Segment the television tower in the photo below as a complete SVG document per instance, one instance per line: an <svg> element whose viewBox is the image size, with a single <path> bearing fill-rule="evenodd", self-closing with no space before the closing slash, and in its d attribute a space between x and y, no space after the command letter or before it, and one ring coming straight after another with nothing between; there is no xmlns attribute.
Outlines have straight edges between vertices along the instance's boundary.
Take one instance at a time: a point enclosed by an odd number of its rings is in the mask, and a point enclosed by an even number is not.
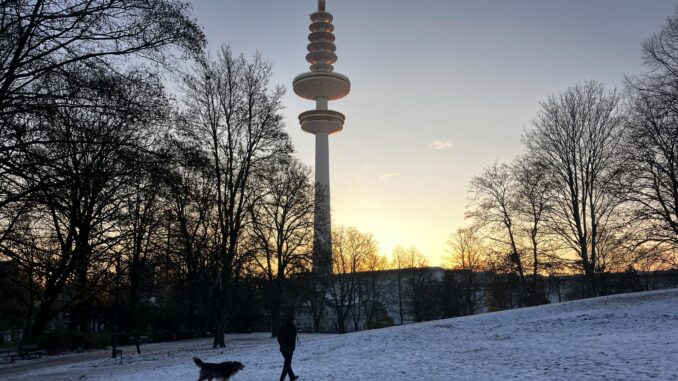
<svg viewBox="0 0 678 381"><path fill-rule="evenodd" d="M310 15L311 19L307 59L310 64L310 71L297 76L293 82L294 93L303 98L316 101L316 108L298 115L302 130L315 135L315 191L313 257L313 272L325 275L332 274L332 252L330 198L329 154L328 136L342 130L345 118L341 113L328 109L328 101L343 98L350 92L350 82L347 77L335 72L332 64L337 61L335 41L333 21L333 16L325 10L325 0L318 0L318 11Z"/></svg>

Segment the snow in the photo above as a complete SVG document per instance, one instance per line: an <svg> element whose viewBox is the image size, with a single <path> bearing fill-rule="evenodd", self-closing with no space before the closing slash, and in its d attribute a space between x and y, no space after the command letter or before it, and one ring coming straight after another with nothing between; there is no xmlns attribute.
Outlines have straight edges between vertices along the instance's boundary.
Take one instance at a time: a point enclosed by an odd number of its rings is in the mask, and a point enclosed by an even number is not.
<svg viewBox="0 0 678 381"><path fill-rule="evenodd" d="M293 369L304 380L510 380L678 380L678 289L611 296L430 322L341 335L323 335L303 334L293 362ZM132 354L132 348L124 348L123 365L115 364L106 351L25 361L0 366L0 380L118 380L122 381L161 380L194 380L199 372L191 360L193 356L212 362L238 360L247 366L232 381L276 380L282 368L282 359L274 339L263 333L227 336L227 348L212 350L208 339L143 345L141 355Z"/></svg>

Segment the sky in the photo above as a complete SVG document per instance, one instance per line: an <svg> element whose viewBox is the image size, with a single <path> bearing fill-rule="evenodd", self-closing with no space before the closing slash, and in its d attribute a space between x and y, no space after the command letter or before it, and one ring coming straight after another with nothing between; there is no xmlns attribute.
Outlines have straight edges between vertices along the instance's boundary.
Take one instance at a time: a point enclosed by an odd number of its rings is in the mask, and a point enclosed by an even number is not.
<svg viewBox="0 0 678 381"><path fill-rule="evenodd" d="M495 162L508 162L522 152L521 137L538 112L540 101L581 81L596 80L611 88L623 89L624 77L645 71L641 57L641 42L660 30L667 17L674 13L677 1L658 0L327 0L327 11L333 14L338 58L334 70L351 78L352 92L342 100L331 102L329 106L347 116L343 131L330 137L331 204L333 225L353 226L374 236L383 254L390 254L395 246L415 247L428 257L431 265L446 264L446 241L452 232L468 223L464 218L470 178ZM292 91L292 78L310 69L305 59L310 14L317 9L317 0L192 0L194 14L205 30L210 50L215 52L221 44L230 44L234 52L251 56L258 51L273 64L272 84L284 85L288 90L283 100L286 127L301 161L312 167L314 160L314 136L301 131L297 117L301 112L315 108L314 102L298 98Z"/></svg>

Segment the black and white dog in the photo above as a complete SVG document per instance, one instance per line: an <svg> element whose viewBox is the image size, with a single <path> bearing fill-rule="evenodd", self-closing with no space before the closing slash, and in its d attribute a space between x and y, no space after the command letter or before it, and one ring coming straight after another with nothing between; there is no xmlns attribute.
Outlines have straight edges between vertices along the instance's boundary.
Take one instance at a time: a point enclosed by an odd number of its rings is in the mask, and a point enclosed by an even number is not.
<svg viewBox="0 0 678 381"><path fill-rule="evenodd" d="M236 361L230 361L219 363L205 363L195 356L193 360L200 369L200 373L198 381L207 380L211 381L214 379L222 381L227 381L239 371L246 367L241 363Z"/></svg>

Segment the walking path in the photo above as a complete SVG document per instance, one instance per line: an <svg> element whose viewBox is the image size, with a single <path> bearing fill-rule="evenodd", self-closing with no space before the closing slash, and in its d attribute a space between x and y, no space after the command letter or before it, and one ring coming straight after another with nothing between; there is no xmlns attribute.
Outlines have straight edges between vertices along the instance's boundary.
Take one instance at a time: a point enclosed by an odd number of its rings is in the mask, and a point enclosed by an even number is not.
<svg viewBox="0 0 678 381"><path fill-rule="evenodd" d="M109 359L112 364L114 364L111 354L111 349L92 350L80 353L70 353L61 355L49 356L45 356L41 359L23 360L18 360L12 363L0 364L0 380L16 380L18 376L39 368L53 368L65 366L75 366L79 364L96 360ZM153 343L141 345L141 352L144 356L162 353L175 348L192 348L199 347L203 349L207 348L211 345L212 339L206 338L196 339L165 343ZM125 359L137 356L135 345L118 347L123 351L123 364L117 366L125 366Z"/></svg>

